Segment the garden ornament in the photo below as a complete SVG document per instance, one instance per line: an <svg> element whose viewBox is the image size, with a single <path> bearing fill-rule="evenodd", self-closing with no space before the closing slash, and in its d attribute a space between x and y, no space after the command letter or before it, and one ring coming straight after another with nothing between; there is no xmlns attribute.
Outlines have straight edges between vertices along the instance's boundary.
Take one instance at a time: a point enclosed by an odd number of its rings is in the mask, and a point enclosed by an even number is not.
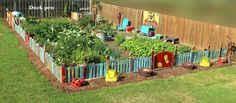
<svg viewBox="0 0 236 103"><path fill-rule="evenodd" d="M227 46L226 59L229 61L234 61L235 59L235 55L236 47L234 41L233 43L231 37L227 36L228 39Z"/></svg>
<svg viewBox="0 0 236 103"><path fill-rule="evenodd" d="M222 43L220 48L220 52L218 61L216 61L220 64L228 63L228 60L226 58L222 58L222 53L223 43Z"/></svg>
<svg viewBox="0 0 236 103"><path fill-rule="evenodd" d="M148 16L149 17L144 20L144 25L149 26L151 28L156 28L158 25L157 21L155 19L155 14L153 12L149 12Z"/></svg>
<svg viewBox="0 0 236 103"><path fill-rule="evenodd" d="M122 16L120 12L119 13L117 18L118 20L118 25L120 25Z"/></svg>
<svg viewBox="0 0 236 103"><path fill-rule="evenodd" d="M207 57L203 57L200 62L200 66L205 67L210 67L210 59Z"/></svg>
<svg viewBox="0 0 236 103"><path fill-rule="evenodd" d="M77 79L73 78L72 80L72 84L70 84L74 87L80 87L84 85L85 83L84 79L78 78L80 79Z"/></svg>
<svg viewBox="0 0 236 103"><path fill-rule="evenodd" d="M197 52L197 48L194 46L191 51L192 52Z"/></svg>
<svg viewBox="0 0 236 103"><path fill-rule="evenodd" d="M109 69L108 71L107 69L105 80L107 82L114 82L118 81L118 72L117 72L114 70Z"/></svg>

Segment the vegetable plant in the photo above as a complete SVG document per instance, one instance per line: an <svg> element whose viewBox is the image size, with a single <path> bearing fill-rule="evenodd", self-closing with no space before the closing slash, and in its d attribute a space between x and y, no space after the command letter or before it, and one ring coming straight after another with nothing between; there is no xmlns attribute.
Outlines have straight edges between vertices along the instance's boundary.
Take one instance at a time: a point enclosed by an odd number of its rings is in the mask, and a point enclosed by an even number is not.
<svg viewBox="0 0 236 103"><path fill-rule="evenodd" d="M154 39L153 39L138 37L137 36L133 38L126 41L122 44L121 45L121 46L123 49L128 51L133 55L137 57L144 57L151 56L152 52L152 48L154 48L154 52L156 53L164 51L175 52L175 46L173 44L164 42L160 40ZM191 48L184 46L180 46L178 50L180 52L187 52L191 50Z"/></svg>

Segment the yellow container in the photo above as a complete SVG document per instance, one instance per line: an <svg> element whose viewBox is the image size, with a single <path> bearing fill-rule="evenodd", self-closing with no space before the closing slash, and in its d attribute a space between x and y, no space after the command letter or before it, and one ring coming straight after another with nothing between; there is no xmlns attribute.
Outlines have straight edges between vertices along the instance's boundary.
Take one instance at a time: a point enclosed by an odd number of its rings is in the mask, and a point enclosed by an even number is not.
<svg viewBox="0 0 236 103"><path fill-rule="evenodd" d="M118 73L114 70L108 70L106 74L106 79L105 77L106 82L114 82L118 81Z"/></svg>
<svg viewBox="0 0 236 103"><path fill-rule="evenodd" d="M203 57L201 61L200 62L200 66L206 67L210 67L210 59L206 57Z"/></svg>

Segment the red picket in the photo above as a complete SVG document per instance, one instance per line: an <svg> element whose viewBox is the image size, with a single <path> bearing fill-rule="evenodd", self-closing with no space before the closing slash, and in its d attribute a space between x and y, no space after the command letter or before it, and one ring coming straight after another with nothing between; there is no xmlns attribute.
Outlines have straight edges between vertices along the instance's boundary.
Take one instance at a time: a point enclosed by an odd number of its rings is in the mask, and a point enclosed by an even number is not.
<svg viewBox="0 0 236 103"><path fill-rule="evenodd" d="M61 82L64 83L66 82L65 69L65 67L63 65L61 68Z"/></svg>
<svg viewBox="0 0 236 103"><path fill-rule="evenodd" d="M87 69L86 64L84 64L84 79L86 79L86 73L87 75L86 71L87 73L86 69L86 67Z"/></svg>
<svg viewBox="0 0 236 103"><path fill-rule="evenodd" d="M28 32L26 32L25 39L26 37L25 42L28 47L29 45L29 39L30 37Z"/></svg>

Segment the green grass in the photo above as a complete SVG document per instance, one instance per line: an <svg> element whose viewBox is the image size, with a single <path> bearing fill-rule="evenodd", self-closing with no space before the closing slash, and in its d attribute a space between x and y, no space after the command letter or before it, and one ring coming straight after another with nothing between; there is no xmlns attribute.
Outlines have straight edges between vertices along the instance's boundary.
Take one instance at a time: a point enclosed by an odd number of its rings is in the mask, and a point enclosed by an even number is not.
<svg viewBox="0 0 236 103"><path fill-rule="evenodd" d="M118 5L145 10L153 11L156 12L171 15L178 16L191 19L208 22L216 24L224 25L225 26L236 27L236 16L235 9L236 9L235 5L235 1L231 0L232 1L226 0L99 0L106 3Z"/></svg>
<svg viewBox="0 0 236 103"><path fill-rule="evenodd" d="M129 84L113 88L107 88L84 92L69 94L64 93L51 86L51 84L45 79L28 59L27 57L26 50L18 47L18 43L15 34L11 33L7 27L2 25L4 21L0 20L0 77L0 102L5 103L27 103L25 102L33 103L37 102L48 103L111 103L148 103L165 102L169 103L178 102L192 103L196 102L201 103L209 102L214 103L221 103L236 102L236 68L234 67L213 70L171 78L163 80L151 80L137 83Z"/></svg>

